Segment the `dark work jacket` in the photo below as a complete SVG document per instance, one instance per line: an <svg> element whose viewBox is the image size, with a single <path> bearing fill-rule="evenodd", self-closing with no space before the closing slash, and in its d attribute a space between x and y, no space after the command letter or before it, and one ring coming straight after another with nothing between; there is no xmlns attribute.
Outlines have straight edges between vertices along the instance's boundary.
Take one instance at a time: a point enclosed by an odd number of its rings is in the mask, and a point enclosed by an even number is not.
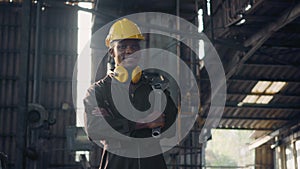
<svg viewBox="0 0 300 169"><path fill-rule="evenodd" d="M100 164L100 169L165 169L167 168L162 154L157 155L145 158L130 158L117 155L110 152L109 149L115 149L126 152L131 146L135 147L138 145L133 145L129 142L125 143L119 140L119 137L114 135L111 130L107 130L107 126L104 124L104 120L114 129L125 136L139 138L144 138L151 137L152 133L152 130L147 128L137 129L137 123L127 119L120 114L114 105L111 94L111 87L115 87L112 83L112 78L108 74L105 78L93 84L88 90L86 97L84 98L85 114L85 128L89 138L98 144L100 141L103 145L103 149L102 158ZM128 96L129 96L131 102L137 110L142 111L148 110L151 106L148 100L149 98L149 94L152 90L152 87L143 75L141 79L137 84L130 84ZM162 130L162 133L171 126L176 119L178 110L172 99L168 90L163 91L167 97L167 103L164 111L165 117L165 126ZM159 146L159 139L156 145L150 145L148 147Z"/></svg>

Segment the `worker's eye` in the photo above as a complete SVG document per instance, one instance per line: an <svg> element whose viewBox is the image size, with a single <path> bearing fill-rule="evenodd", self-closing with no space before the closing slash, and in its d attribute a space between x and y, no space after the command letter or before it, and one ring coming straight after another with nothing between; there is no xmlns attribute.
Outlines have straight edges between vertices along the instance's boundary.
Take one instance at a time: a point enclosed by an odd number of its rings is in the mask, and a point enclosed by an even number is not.
<svg viewBox="0 0 300 169"><path fill-rule="evenodd" d="M140 46L135 44L130 46L132 50L139 50L140 48Z"/></svg>
<svg viewBox="0 0 300 169"><path fill-rule="evenodd" d="M138 44L126 45L124 44L123 46L122 44L117 46L118 50L126 50L128 46L129 47L131 48L129 49L136 51L140 49L140 46Z"/></svg>
<svg viewBox="0 0 300 169"><path fill-rule="evenodd" d="M120 50L125 50L127 47L127 45L119 45L116 47Z"/></svg>

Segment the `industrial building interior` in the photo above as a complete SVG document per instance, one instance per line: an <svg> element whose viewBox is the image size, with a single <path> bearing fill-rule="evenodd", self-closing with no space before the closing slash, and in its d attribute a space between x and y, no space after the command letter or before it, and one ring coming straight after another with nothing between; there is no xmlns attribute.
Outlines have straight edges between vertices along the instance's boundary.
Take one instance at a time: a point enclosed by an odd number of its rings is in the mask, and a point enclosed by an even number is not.
<svg viewBox="0 0 300 169"><path fill-rule="evenodd" d="M115 19L136 13L151 12L170 14L184 19L199 28L202 33L206 35L217 52L225 72L226 86L226 97L224 109L214 112L222 117L213 128L205 129L206 124L210 117L209 112L211 101L216 95L211 91L211 80L207 70L208 62L194 54L186 45L177 41L167 49L186 63L194 74L200 93L199 115L191 131L180 143L164 154L168 168L173 169L223 168L276 169L300 169L300 21L300 2L296 0L152 0L145 1L135 0L0 0L0 135L1 169L60 169L64 168L81 169L91 169L98 168L102 149L88 140L82 127L77 126L77 107L73 99L74 95L73 84L81 84L73 81L74 68L77 68L77 59L80 54L78 37L80 32L79 13L89 14L90 35ZM245 149L253 150L254 159L251 164L240 166L213 165L206 162L206 145L215 138L210 133L223 130L250 131L252 140ZM105 70L93 71L98 57L91 53L90 71L98 80L106 74ZM170 42L168 38L161 37L157 40L148 40L151 47L164 49ZM199 135L204 129L206 134L206 140L200 140ZM186 29L179 29L176 33L188 33ZM79 5L83 3L87 4L91 7ZM198 44L201 39L197 39Z"/></svg>

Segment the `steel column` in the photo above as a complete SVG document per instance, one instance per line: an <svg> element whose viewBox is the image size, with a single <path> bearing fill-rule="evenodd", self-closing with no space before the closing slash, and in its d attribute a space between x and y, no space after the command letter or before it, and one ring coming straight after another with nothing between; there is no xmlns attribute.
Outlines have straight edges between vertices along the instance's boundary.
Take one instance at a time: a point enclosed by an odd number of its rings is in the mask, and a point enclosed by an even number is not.
<svg viewBox="0 0 300 169"><path fill-rule="evenodd" d="M15 168L18 169L25 169L26 163L25 154L26 144L26 140L27 118L26 120L27 115L28 93L28 65L30 45L30 20L31 4L31 0L24 0L22 4L22 13L21 11L22 16L21 23L22 23L21 28L21 49L20 56L19 75L18 102L19 109L18 110L18 114L17 133L16 142L17 150L16 155L17 153Z"/></svg>

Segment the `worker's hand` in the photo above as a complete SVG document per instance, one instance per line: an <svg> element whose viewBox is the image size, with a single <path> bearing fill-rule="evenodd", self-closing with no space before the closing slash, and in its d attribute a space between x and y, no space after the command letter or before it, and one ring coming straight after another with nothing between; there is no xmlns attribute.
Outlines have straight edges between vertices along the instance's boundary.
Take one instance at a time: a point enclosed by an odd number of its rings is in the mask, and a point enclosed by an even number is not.
<svg viewBox="0 0 300 169"><path fill-rule="evenodd" d="M165 124L165 115L166 114L155 111L148 115L145 119L152 119L157 116L158 113L161 114L159 117L154 120L150 122L144 123L137 123L137 127L138 129L143 128L150 128L150 129L154 128L159 127L163 128ZM141 120L141 121L145 121L144 120ZM147 121L149 120L145 120L146 121Z"/></svg>
<svg viewBox="0 0 300 169"><path fill-rule="evenodd" d="M151 122L146 123L147 128L151 128L150 129L154 128L159 127L163 128L165 124L165 115L162 113L158 118ZM152 112L151 114L153 114Z"/></svg>

